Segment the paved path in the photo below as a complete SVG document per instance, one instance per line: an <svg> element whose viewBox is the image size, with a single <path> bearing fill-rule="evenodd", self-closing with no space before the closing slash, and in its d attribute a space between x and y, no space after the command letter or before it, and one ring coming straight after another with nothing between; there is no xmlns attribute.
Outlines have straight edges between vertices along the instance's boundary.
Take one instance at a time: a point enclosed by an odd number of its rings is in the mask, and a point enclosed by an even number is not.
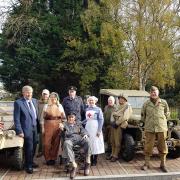
<svg viewBox="0 0 180 180"><path fill-rule="evenodd" d="M137 180L135 179L142 180L177 180L178 176L180 179L180 157L179 159L171 160L173 159L168 159L167 164L169 172L168 174L164 173L162 173L159 167L160 161L156 154L152 159L152 163L153 167L151 170L143 171L140 169L144 162L142 153L138 153L140 154L136 154L136 158L130 162L126 162L122 160L121 160L117 162L113 163L109 161L105 160L104 155L99 157L98 165L94 167L91 167L90 176L86 177L83 176L83 172L78 173L77 178L78 179L110 179ZM38 158L34 160L39 164L40 167L36 169L32 175L26 173L25 171L21 171L9 170L5 176L4 176L3 180L10 180L33 179L68 179L69 175L64 172L64 167L57 164L54 166L48 166L46 165L43 156L42 158Z"/></svg>

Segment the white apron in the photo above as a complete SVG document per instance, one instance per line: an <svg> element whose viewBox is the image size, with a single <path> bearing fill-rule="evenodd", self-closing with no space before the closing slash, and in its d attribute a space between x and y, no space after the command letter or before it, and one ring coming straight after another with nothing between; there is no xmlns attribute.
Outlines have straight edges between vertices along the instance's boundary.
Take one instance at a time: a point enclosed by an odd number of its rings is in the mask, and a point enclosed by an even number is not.
<svg viewBox="0 0 180 180"><path fill-rule="evenodd" d="M90 137L90 143L92 155L101 154L105 152L104 147L104 141L102 131L99 137L95 136L97 135L98 127L98 120L93 119L94 115L90 116L92 117L87 117L86 115L87 122L85 128L88 132ZM93 114L95 112L93 111L87 111L86 114L89 113Z"/></svg>

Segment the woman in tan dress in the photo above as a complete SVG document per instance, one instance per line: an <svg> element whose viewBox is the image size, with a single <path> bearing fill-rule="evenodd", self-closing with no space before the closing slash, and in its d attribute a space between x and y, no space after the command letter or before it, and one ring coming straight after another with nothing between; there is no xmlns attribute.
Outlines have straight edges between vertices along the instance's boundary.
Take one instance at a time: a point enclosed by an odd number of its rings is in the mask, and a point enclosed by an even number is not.
<svg viewBox="0 0 180 180"><path fill-rule="evenodd" d="M63 121L64 118L65 120L65 115L64 110L62 106L59 102L59 97L57 93L53 92L52 92L49 97L49 99L48 104L44 107L43 111L44 117L44 155L46 162L47 165L54 165L56 160L58 156L59 147L60 143L60 135L61 133L59 127L59 123Z"/></svg>

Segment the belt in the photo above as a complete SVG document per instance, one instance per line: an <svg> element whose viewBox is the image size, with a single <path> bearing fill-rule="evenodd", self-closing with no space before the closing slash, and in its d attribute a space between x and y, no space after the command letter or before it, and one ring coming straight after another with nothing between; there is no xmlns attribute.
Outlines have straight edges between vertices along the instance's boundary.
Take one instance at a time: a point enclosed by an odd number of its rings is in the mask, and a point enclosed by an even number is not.
<svg viewBox="0 0 180 180"><path fill-rule="evenodd" d="M48 121L51 120L60 120L62 119L58 117L54 117L52 118L44 119Z"/></svg>

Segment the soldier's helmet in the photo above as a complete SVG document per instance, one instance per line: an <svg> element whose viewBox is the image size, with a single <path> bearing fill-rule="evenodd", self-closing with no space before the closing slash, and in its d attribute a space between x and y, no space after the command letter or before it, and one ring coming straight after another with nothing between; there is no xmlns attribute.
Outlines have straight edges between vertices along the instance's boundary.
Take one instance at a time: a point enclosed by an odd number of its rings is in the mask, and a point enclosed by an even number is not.
<svg viewBox="0 0 180 180"><path fill-rule="evenodd" d="M126 100L127 102L128 100L128 96L125 94L120 94L118 97L118 99L122 98Z"/></svg>

